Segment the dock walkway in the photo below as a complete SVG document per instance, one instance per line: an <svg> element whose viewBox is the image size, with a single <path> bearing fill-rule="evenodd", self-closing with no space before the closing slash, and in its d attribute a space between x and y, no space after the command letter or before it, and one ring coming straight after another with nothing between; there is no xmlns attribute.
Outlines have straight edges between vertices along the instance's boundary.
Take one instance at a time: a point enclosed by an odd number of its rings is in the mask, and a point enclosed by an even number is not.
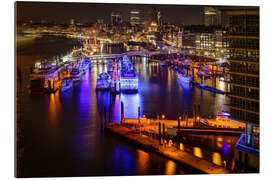
<svg viewBox="0 0 270 180"><path fill-rule="evenodd" d="M140 133L137 133L130 128L114 123L110 123L112 124L107 124L106 128L105 126L105 131L119 136L125 139L134 144L140 148L147 150L153 151L161 155L179 163L185 164L200 171L204 173L211 174L223 174L232 173L227 169L223 168L203 159L201 159L186 152L180 150L175 147L165 147L164 145L160 145L158 140L149 137L145 135L141 135Z"/></svg>

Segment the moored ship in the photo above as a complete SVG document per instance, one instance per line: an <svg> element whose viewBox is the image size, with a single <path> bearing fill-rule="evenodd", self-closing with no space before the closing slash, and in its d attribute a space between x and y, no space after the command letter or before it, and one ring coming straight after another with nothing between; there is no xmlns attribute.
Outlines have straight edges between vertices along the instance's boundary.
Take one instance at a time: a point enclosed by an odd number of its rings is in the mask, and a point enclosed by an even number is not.
<svg viewBox="0 0 270 180"><path fill-rule="evenodd" d="M111 78L109 74L105 72L102 72L99 76L96 81L96 90L110 90L111 80Z"/></svg>

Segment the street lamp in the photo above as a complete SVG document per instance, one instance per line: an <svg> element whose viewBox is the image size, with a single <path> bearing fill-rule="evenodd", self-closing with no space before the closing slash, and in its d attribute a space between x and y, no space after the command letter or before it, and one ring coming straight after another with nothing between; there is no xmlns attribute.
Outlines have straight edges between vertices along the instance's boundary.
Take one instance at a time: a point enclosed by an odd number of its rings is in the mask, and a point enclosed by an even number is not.
<svg viewBox="0 0 270 180"><path fill-rule="evenodd" d="M161 117L163 119L165 119L165 115L163 113Z"/></svg>

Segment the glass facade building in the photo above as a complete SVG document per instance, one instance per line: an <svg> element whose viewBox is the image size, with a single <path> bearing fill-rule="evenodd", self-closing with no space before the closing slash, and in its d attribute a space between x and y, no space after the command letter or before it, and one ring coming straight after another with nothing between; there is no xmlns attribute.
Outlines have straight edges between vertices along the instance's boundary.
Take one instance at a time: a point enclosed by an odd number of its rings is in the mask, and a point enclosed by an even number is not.
<svg viewBox="0 0 270 180"><path fill-rule="evenodd" d="M231 66L230 72L231 74L231 80L230 82L231 86L230 97L231 101L230 106L232 119L239 120L255 124L259 124L259 9L249 9L247 10L230 10L226 11L228 18L228 26L229 30L228 34L229 48L229 52L230 56L229 59Z"/></svg>

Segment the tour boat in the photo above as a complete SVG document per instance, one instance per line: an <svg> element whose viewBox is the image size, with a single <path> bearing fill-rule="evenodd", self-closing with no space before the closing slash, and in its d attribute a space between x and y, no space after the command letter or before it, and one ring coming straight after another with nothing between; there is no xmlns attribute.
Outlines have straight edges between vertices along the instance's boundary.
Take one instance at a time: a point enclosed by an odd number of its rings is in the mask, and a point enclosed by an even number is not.
<svg viewBox="0 0 270 180"><path fill-rule="evenodd" d="M63 79L63 86L61 88L62 93L63 92L68 90L72 88L73 84L73 79L71 78L65 78L67 79Z"/></svg>
<svg viewBox="0 0 270 180"><path fill-rule="evenodd" d="M111 77L108 73L104 72L102 72L99 76L96 81L96 90L108 90L110 89L111 81Z"/></svg>
<svg viewBox="0 0 270 180"><path fill-rule="evenodd" d="M138 77L136 72L135 69L128 69L130 70L123 71L121 72L120 81L120 85L121 91L132 91L137 92L138 90Z"/></svg>
<svg viewBox="0 0 270 180"><path fill-rule="evenodd" d="M211 71L209 67L207 66L203 66L201 70L197 72L197 75L200 76L204 76L204 78L209 78L211 76L210 73Z"/></svg>
<svg viewBox="0 0 270 180"><path fill-rule="evenodd" d="M108 70L109 74L111 72L113 72L113 68L114 62L113 60L109 60L108 63Z"/></svg>
<svg viewBox="0 0 270 180"><path fill-rule="evenodd" d="M193 77L192 75L190 76L179 73L178 74L178 78L181 82L186 83L190 83L192 81Z"/></svg>
<svg viewBox="0 0 270 180"><path fill-rule="evenodd" d="M70 73L70 77L74 79L73 80L74 82L82 80L81 79L82 71L81 71L77 68L73 68L71 72Z"/></svg>
<svg viewBox="0 0 270 180"><path fill-rule="evenodd" d="M209 78L210 76L210 74L208 72L200 70L200 71L197 72L197 75L201 77L204 76L204 78Z"/></svg>

